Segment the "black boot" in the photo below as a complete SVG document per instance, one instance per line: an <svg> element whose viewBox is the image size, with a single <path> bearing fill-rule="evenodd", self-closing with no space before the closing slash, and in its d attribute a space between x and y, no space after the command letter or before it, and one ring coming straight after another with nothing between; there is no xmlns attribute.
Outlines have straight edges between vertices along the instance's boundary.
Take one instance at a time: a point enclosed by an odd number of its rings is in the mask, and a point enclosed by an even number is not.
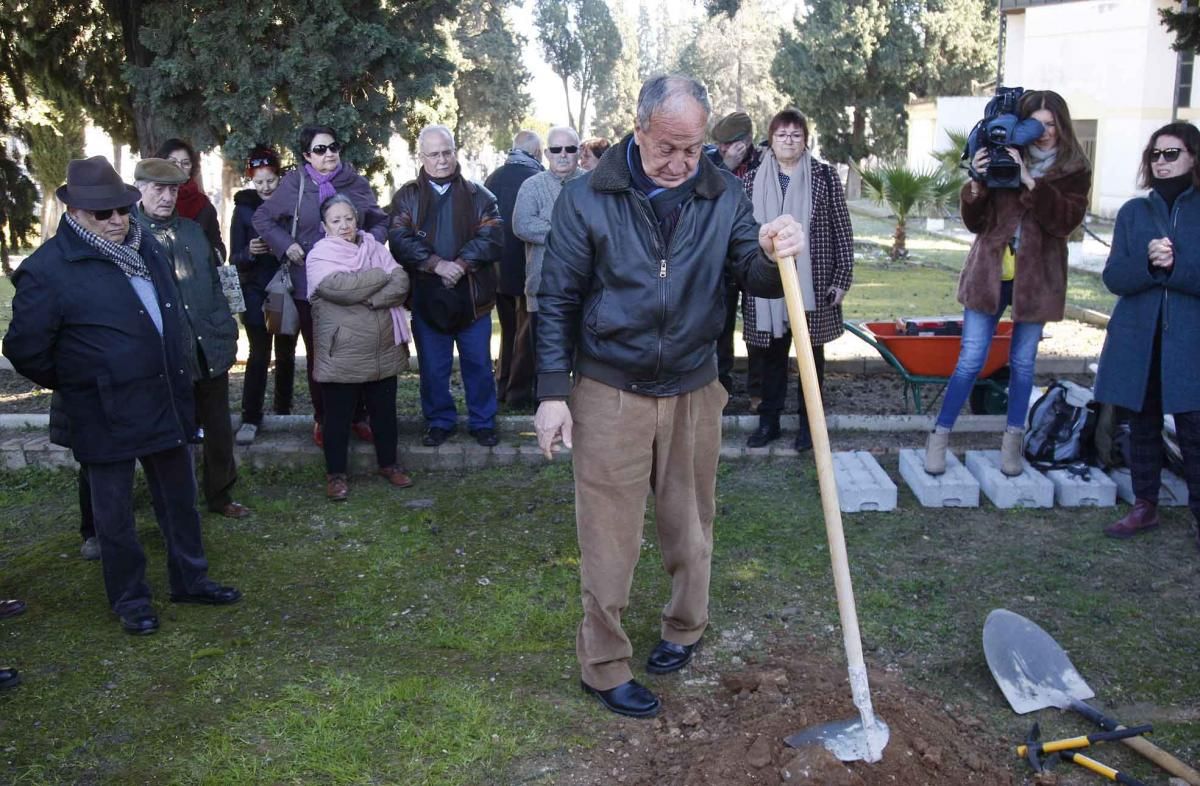
<svg viewBox="0 0 1200 786"><path fill-rule="evenodd" d="M799 429L795 438L794 445L794 449L799 452L804 452L812 449L813 445L810 429L807 418L802 412L799 419Z"/></svg>
<svg viewBox="0 0 1200 786"><path fill-rule="evenodd" d="M780 423L780 417L778 413L760 414L758 427L752 435L747 439L747 446L751 448L760 448L779 438L781 434Z"/></svg>

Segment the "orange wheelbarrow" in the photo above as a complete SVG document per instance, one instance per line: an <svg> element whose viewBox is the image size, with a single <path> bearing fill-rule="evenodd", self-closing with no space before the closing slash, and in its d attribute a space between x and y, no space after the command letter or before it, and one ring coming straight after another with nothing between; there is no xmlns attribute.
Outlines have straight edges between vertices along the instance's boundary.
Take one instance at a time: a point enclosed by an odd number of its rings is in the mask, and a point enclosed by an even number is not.
<svg viewBox="0 0 1200 786"><path fill-rule="evenodd" d="M866 321L859 323L844 321L844 328L874 348L889 365L899 373L903 380L906 409L910 398L916 414L923 414L922 386L935 384L939 389L931 404L940 396L954 371L961 346L961 335L907 334L904 325L894 321ZM978 414L1003 414L1007 407L1008 360L1013 326L1010 320L999 321L986 359L970 398L971 411ZM947 318L943 322L961 322L961 319Z"/></svg>

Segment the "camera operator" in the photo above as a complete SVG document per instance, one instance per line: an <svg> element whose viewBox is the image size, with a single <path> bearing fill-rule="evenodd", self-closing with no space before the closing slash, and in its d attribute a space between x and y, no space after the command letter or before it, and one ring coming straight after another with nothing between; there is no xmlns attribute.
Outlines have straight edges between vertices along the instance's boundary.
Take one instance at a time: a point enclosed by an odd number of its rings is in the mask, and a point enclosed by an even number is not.
<svg viewBox="0 0 1200 786"><path fill-rule="evenodd" d="M1043 134L1026 148L1005 148L1021 168L1018 188L996 188L987 186L989 154L985 146L976 152L972 162L977 178L965 184L960 195L962 221L976 236L960 276L957 299L965 307L962 343L956 368L946 388L942 407L926 447L925 470L933 476L944 472L949 435L987 357L995 329L1006 307L1012 306L1013 331L1009 358L1010 372L1007 424L1001 447L1001 470L1008 476L1020 475L1023 469L1022 448L1025 418L1032 387L1037 350L1044 323L1063 319L1067 276L1067 237L1083 222L1091 183L1091 166L1075 136L1066 102L1054 91L1032 91L1022 94L1016 109L1020 119L1032 118L1043 124Z"/></svg>

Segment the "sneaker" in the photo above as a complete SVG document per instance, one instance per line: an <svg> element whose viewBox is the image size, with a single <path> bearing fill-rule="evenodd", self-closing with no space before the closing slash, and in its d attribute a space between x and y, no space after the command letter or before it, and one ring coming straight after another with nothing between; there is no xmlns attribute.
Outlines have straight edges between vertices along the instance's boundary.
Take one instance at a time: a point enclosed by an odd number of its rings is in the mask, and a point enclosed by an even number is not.
<svg viewBox="0 0 1200 786"><path fill-rule="evenodd" d="M100 547L96 536L92 536L84 540L81 546L80 550L82 558L89 561L99 560L101 557Z"/></svg>
<svg viewBox="0 0 1200 786"><path fill-rule="evenodd" d="M235 443L239 445L248 445L252 444L257 434L258 426L251 423L243 423L239 428L235 436Z"/></svg>

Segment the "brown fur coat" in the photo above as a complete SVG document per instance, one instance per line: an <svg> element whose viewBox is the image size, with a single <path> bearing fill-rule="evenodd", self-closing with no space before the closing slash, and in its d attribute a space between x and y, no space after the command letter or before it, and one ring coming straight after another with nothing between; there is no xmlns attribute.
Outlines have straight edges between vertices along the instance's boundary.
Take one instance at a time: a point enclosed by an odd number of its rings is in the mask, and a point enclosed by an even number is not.
<svg viewBox="0 0 1200 786"><path fill-rule="evenodd" d="M970 181L959 194L963 224L976 235L959 279L957 300L967 308L989 314L998 312L1000 302L1002 257L1006 246L1020 223L1021 237L1016 257L1012 312L1014 321L1044 323L1063 319L1067 276L1067 237L1082 223L1087 207L1092 173L1085 166L1065 171L1055 168L1038 181L1035 190L989 189L983 185L978 196L972 196Z"/></svg>

